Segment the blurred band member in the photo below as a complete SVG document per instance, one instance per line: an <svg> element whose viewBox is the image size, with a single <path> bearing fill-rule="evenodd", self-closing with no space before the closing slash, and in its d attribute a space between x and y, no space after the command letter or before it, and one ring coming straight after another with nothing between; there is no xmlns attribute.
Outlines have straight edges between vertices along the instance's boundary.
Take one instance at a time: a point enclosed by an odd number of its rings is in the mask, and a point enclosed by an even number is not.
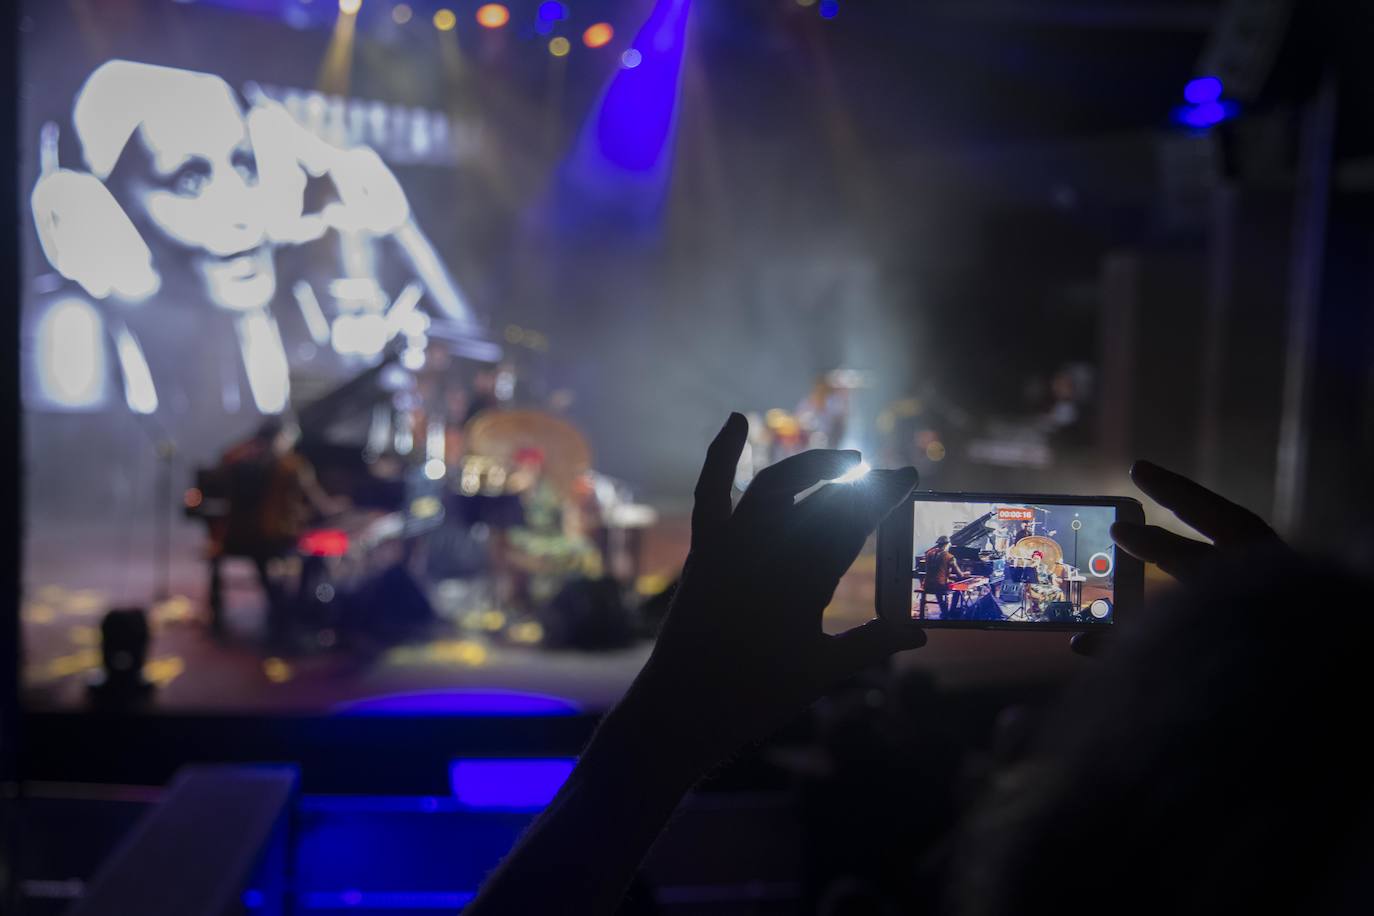
<svg viewBox="0 0 1374 916"><path fill-rule="evenodd" d="M347 507L347 501L332 497L319 486L312 464L297 449L301 430L294 422L272 418L262 424L254 437L228 451L221 460L228 475L230 491L228 520L222 538L212 546L210 557L210 601L213 631L219 636L224 630L221 561L228 554L252 559L268 605L267 632L273 639L283 636L292 606L272 579L270 564L295 552L297 542L312 518L330 515ZM300 578L302 590L311 581L310 571L303 569Z"/></svg>
<svg viewBox="0 0 1374 916"><path fill-rule="evenodd" d="M835 385L828 373L817 377L810 392L796 408L796 418L807 436L807 448L839 448L844 439L848 424L851 398L851 392L848 388Z"/></svg>

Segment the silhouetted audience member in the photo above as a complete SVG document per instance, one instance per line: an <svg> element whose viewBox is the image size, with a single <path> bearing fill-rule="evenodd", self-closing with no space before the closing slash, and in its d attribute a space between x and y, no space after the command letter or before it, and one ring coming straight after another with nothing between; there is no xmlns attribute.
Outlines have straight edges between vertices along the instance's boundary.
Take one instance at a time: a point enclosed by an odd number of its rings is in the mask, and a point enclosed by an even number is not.
<svg viewBox="0 0 1374 916"><path fill-rule="evenodd" d="M989 790L964 819L950 854L945 912L972 915L1038 912L1075 913L1368 912L1369 890L1344 884L1374 867L1368 836L1373 755L1363 738L1366 657L1372 629L1367 617L1340 611L1369 587L1352 576L1303 564L1277 547L1245 558L1220 558L1200 590L1163 604L1104 653L1103 662L1072 685L1022 760L997 773ZM1321 636L1312 624L1335 613L1340 631Z"/></svg>
<svg viewBox="0 0 1374 916"><path fill-rule="evenodd" d="M1114 525L1116 544L1198 590L1143 615L1120 636L1099 630L1074 637L1075 650L1103 656L1032 737L1021 736L947 845L941 871L917 870L905 902L914 911L988 916L1027 913L1369 912L1374 856L1370 751L1364 741L1363 659L1371 626L1356 604L1369 586L1352 575L1302 562L1258 516L1163 468L1139 461L1131 473L1143 491L1214 542L1192 541L1153 526ZM701 776L747 743L766 735L833 684L901 649L924 644L920 628L878 620L834 637L821 632L821 613L870 532L915 487L915 470L873 471L861 484L824 486L798 504L793 495L841 474L859 459L853 452L811 451L761 471L733 510L730 487L747 432L743 416L733 414L709 449L697 488L687 569L652 656L620 704L606 718L561 792L485 885L469 913L612 912L674 806ZM867 889L827 899L832 912L882 912L884 904Z"/></svg>
<svg viewBox="0 0 1374 916"><path fill-rule="evenodd" d="M144 705L152 698L153 685L144 678L143 670L147 661L150 642L150 633L146 614L142 608L120 608L109 611L101 621L101 648L103 671L88 687L88 696L94 708L104 711L126 710Z"/></svg>

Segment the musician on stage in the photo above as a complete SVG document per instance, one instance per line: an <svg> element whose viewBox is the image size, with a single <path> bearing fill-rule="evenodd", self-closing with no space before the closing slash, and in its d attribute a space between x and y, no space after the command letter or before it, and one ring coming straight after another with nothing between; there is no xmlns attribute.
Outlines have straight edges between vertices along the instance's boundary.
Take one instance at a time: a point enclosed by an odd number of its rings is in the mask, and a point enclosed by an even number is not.
<svg viewBox="0 0 1374 916"><path fill-rule="evenodd" d="M942 535L937 538L935 545L925 553L925 569L924 588L925 594L935 594L942 618L947 617L950 602L949 592L952 579L963 579L966 574L959 566L955 557L948 547L950 540L949 536Z"/></svg>
<svg viewBox="0 0 1374 916"><path fill-rule="evenodd" d="M271 418L263 422L254 437L224 453L222 464L228 472L230 493L228 515L221 538L211 545L210 605L213 631L217 636L223 633L221 561L227 555L247 556L253 562L268 603L267 628L270 639L282 637L291 605L272 580L270 564L293 554L298 538L313 515L326 516L340 511L348 502L328 495L317 481L313 466L296 448L301 433L294 422ZM302 570L301 583L310 579Z"/></svg>
<svg viewBox="0 0 1374 916"><path fill-rule="evenodd" d="M851 390L836 384L832 377L835 373L826 373L817 377L809 393L796 408L795 416L803 432L807 448L839 448L847 430L851 400Z"/></svg>

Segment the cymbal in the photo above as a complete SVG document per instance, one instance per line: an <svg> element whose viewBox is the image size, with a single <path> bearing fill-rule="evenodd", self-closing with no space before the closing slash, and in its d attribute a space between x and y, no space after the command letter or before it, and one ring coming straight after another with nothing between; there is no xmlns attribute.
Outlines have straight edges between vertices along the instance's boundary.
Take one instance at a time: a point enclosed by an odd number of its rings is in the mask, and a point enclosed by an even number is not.
<svg viewBox="0 0 1374 916"><path fill-rule="evenodd" d="M591 449L584 435L565 419L542 411L523 409L494 409L483 410L469 421L465 429L465 440L470 454L514 466L517 453L526 450L535 450L542 456L544 474L562 494L570 493L575 481L592 467Z"/></svg>
<svg viewBox="0 0 1374 916"><path fill-rule="evenodd" d="M1063 557L1063 551L1059 544L1049 537L1035 535L1023 538L1011 547L1007 554L1012 558L1030 559L1034 552L1038 551L1042 554L1043 562L1052 565L1062 563Z"/></svg>

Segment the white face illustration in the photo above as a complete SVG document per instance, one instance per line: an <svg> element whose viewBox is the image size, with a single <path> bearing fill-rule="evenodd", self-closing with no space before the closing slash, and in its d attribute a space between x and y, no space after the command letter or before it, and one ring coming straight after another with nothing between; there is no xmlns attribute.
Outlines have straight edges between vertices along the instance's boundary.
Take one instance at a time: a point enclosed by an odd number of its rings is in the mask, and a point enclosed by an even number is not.
<svg viewBox="0 0 1374 916"><path fill-rule="evenodd" d="M148 113L131 142L141 142L147 151L148 172L132 180L127 205L143 210L144 220L178 247L189 249L191 265L214 305L238 311L265 307L275 292L276 280L271 248L267 241L255 159L244 116L227 92L196 100L202 103L192 112L177 104L155 107Z"/></svg>

